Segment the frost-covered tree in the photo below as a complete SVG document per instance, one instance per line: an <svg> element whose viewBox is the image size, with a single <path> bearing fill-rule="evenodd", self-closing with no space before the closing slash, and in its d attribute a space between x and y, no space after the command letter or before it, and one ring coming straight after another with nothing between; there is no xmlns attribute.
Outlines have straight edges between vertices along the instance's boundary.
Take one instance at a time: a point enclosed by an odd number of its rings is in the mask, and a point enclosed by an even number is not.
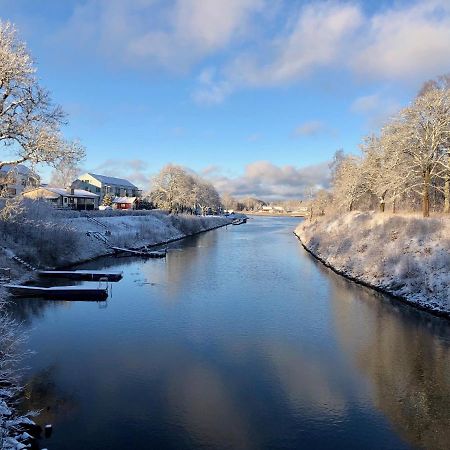
<svg viewBox="0 0 450 450"><path fill-rule="evenodd" d="M112 206L112 203L113 199L111 195L110 194L106 194L103 198L102 203L103 206Z"/></svg>
<svg viewBox="0 0 450 450"><path fill-rule="evenodd" d="M185 171L182 167L170 164L164 167L156 176L153 180L152 184L151 195L152 200L159 208L166 209L172 212L178 212L185 208L190 207L193 203L192 193L193 183L193 177Z"/></svg>
<svg viewBox="0 0 450 450"><path fill-rule="evenodd" d="M67 187L71 186L74 181L78 178L82 171L78 165L71 164L64 160L59 163L55 167L51 174L49 185L53 187Z"/></svg>
<svg viewBox="0 0 450 450"><path fill-rule="evenodd" d="M189 172L185 169L179 166L169 164L163 168L153 180L150 196L153 202L160 208L168 210L172 212L194 211L198 208L205 212L208 208L217 210L221 204L219 195L212 184Z"/></svg>
<svg viewBox="0 0 450 450"><path fill-rule="evenodd" d="M421 192L423 217L428 217L430 213L430 191L433 180L438 179L443 180L448 174L449 168L450 110L450 89L431 89L418 97L409 107L403 109L385 129L384 132L389 138L392 146L396 147L398 152L403 156L408 178L414 180L410 188Z"/></svg>
<svg viewBox="0 0 450 450"><path fill-rule="evenodd" d="M68 164L75 163L85 156L84 148L77 142L66 141L62 136L61 127L65 122L65 115L60 106L53 103L48 92L39 85L36 76L36 70L31 57L24 43L18 39L15 27L9 23L0 21L0 147L2 154L0 158L0 168L7 164L14 165L25 162L34 164L41 163L56 165L64 161Z"/></svg>
<svg viewBox="0 0 450 450"><path fill-rule="evenodd" d="M356 202L362 198L368 191L367 185L366 181L362 175L362 161L359 157L349 155L341 158L336 166L333 179L333 184L334 194L338 207L343 208L347 211L352 211Z"/></svg>

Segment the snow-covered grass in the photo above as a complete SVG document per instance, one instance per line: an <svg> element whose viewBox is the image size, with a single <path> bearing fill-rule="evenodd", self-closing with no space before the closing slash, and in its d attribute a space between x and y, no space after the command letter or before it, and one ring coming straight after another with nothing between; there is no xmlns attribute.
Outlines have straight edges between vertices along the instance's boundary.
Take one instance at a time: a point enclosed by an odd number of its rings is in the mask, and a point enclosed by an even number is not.
<svg viewBox="0 0 450 450"><path fill-rule="evenodd" d="M159 210L145 211L107 211L90 213L91 220L82 213L57 211L44 202L29 202L20 214L12 220L0 221L0 247L5 247L35 267L55 267L69 265L107 254L109 251L106 245L93 237L92 231L105 235L106 230L110 232L107 238L113 246L133 248L163 243L217 227L229 223L231 219L215 216L170 215ZM0 266L8 263L0 259ZM4 252L0 252L0 258L4 257Z"/></svg>
<svg viewBox="0 0 450 450"><path fill-rule="evenodd" d="M334 269L345 275L404 299L418 306L437 312L450 315L450 218L445 216L424 219L413 215L394 215L370 212L354 212L338 216L325 216L311 222L305 221L297 227L296 233L308 250Z"/></svg>

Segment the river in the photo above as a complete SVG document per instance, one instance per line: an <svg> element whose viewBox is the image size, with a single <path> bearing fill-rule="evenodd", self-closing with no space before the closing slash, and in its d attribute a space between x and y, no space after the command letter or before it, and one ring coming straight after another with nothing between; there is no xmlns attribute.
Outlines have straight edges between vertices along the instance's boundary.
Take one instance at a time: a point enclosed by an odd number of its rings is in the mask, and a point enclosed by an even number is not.
<svg viewBox="0 0 450 450"><path fill-rule="evenodd" d="M447 449L450 441L450 323L387 298L339 277L307 254L292 233L299 219L256 217L244 225L218 229L173 244L165 260L144 260L132 258L102 258L79 267L95 269L123 270L125 278L112 286L112 295L106 303L64 302L24 299L16 301L14 311L28 333L27 346L35 352L26 358L28 388L24 408L42 408L36 422L53 424L53 435L40 444L49 449L300 449Z"/></svg>

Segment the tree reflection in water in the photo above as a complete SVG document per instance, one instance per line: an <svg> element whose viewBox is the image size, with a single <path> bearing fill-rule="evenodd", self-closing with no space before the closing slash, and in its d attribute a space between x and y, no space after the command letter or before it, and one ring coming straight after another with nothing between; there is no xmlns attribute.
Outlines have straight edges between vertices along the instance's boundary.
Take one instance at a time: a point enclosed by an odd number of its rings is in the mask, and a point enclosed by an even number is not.
<svg viewBox="0 0 450 450"><path fill-rule="evenodd" d="M57 367L53 365L33 375L26 385L23 400L20 406L23 411L35 411L39 413L35 419L36 423L42 425L55 423L74 412L76 408L76 403L75 396L62 392L61 391L56 380L57 376Z"/></svg>
<svg viewBox="0 0 450 450"><path fill-rule="evenodd" d="M390 420L397 432L412 444L421 448L434 449L447 449L450 441L450 324L447 320L432 316L380 295L374 297L372 291L353 284L337 276L333 276L331 296L334 313L337 336L342 347L356 367L364 374L371 383L374 403Z"/></svg>

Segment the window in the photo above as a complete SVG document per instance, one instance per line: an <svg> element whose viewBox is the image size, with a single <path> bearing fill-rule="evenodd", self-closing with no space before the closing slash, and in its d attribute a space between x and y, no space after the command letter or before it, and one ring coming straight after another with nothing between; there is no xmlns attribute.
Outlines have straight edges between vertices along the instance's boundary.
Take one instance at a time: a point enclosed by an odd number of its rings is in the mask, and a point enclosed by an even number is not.
<svg viewBox="0 0 450 450"><path fill-rule="evenodd" d="M63 200L64 203L67 203L67 197L64 197Z"/></svg>

